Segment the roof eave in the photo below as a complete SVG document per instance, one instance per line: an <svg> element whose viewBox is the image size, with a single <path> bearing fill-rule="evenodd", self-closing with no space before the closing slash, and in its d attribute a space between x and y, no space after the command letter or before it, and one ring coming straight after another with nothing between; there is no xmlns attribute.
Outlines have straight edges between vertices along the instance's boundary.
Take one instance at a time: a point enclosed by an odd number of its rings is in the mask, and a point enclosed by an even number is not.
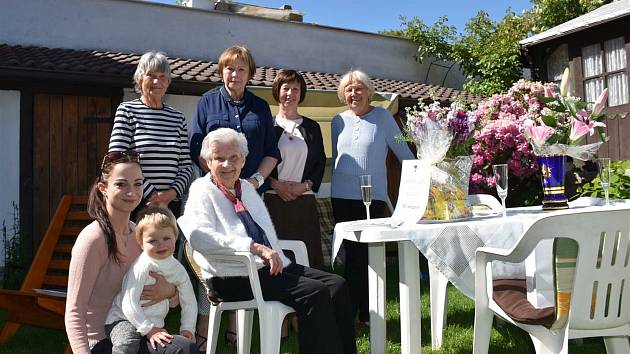
<svg viewBox="0 0 630 354"><path fill-rule="evenodd" d="M519 40L519 45L524 48L550 41L570 34L593 28L594 27L620 19L626 16L630 17L630 10L625 10L612 13L608 17L602 18L589 22L585 22L578 26L562 31L554 30L555 28L563 26L560 25L543 32L520 41ZM570 21L579 20L579 16L578 18Z"/></svg>

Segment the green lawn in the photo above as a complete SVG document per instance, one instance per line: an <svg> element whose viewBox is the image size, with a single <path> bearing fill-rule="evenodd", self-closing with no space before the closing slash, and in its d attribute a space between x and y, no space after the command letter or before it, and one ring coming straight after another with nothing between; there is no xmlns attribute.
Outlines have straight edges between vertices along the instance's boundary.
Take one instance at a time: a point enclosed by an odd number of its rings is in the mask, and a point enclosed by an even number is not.
<svg viewBox="0 0 630 354"><path fill-rule="evenodd" d="M422 322L420 339L423 353L450 353L463 354L471 353L472 348L474 313L474 302L449 285L448 314L447 325L444 331L443 348L438 351L431 351L428 286L428 281L422 281L421 286ZM64 331L50 330L23 326L9 342L0 346L0 354L61 353L67 341ZM398 294L398 277L396 264L389 263L388 267L387 308L387 353L400 353L400 338ZM490 353L500 353L521 354L534 353L533 347L529 338L524 332L510 325L497 326L495 321L490 346ZM570 354L605 353L603 342L599 337L592 339L585 339L582 345L570 344ZM362 329L357 332L357 342L360 354L369 354L369 329ZM282 344L281 353L297 353L297 335L292 332L289 340ZM217 353L221 354L236 353L235 347L225 345L220 337ZM172 311L167 320L168 328L177 329L178 312ZM252 344L252 353L259 353L257 322L254 326L254 338ZM0 324L4 319L4 313L0 311Z"/></svg>

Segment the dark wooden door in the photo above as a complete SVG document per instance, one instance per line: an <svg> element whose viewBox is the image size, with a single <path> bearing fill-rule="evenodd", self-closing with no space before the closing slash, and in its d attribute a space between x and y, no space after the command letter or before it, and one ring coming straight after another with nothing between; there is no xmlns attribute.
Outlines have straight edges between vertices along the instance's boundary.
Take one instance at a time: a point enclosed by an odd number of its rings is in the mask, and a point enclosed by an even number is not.
<svg viewBox="0 0 630 354"><path fill-rule="evenodd" d="M34 94L33 99L33 193L32 214L33 226L33 246L37 247L63 194L86 195L99 170L102 156L106 153L113 122L112 97L96 97L68 95Z"/></svg>

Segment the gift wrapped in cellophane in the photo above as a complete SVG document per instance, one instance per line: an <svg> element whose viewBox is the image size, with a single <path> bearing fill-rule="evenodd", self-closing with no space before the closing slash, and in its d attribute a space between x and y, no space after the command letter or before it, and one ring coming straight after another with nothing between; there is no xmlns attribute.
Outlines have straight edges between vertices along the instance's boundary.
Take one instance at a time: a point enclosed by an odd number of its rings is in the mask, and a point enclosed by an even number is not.
<svg viewBox="0 0 630 354"><path fill-rule="evenodd" d="M429 196L426 209L421 220L453 220L472 216L472 210L467 204L468 186L472 161L471 156L462 156L451 159L444 159L452 140L452 133L446 129L442 129L437 125L431 128L425 129L417 136L416 144L417 148L417 156L419 160L424 160L431 165L431 174Z"/></svg>

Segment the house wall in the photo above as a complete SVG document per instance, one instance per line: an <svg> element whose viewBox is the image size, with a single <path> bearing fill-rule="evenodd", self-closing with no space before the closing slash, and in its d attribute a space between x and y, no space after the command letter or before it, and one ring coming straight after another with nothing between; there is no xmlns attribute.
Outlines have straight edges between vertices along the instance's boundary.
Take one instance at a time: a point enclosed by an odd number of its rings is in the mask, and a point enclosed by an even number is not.
<svg viewBox="0 0 630 354"><path fill-rule="evenodd" d="M0 140L3 146L0 150L0 164L3 166L0 169L0 181L2 181L2 188L0 188L0 225L4 219L8 228L13 227L13 211L12 202L19 203L19 194L20 186L19 179L20 163L19 158L20 136L20 91L14 91L0 90L0 127ZM0 236L0 269L4 264L4 245L2 236Z"/></svg>
<svg viewBox="0 0 630 354"><path fill-rule="evenodd" d="M140 53L149 50L162 50L171 56L215 61L225 48L235 44L243 44L250 48L259 66L283 68L296 68L307 71L343 73L352 68L361 68L373 77L434 84L461 89L463 76L457 68L450 65L436 65L427 60L420 65L414 58L417 48L411 41L369 33L310 24L286 22L244 15L215 12L207 10L129 0L41 0L35 1L3 0L0 15L0 42L12 45L30 45L77 49L94 49Z"/></svg>

